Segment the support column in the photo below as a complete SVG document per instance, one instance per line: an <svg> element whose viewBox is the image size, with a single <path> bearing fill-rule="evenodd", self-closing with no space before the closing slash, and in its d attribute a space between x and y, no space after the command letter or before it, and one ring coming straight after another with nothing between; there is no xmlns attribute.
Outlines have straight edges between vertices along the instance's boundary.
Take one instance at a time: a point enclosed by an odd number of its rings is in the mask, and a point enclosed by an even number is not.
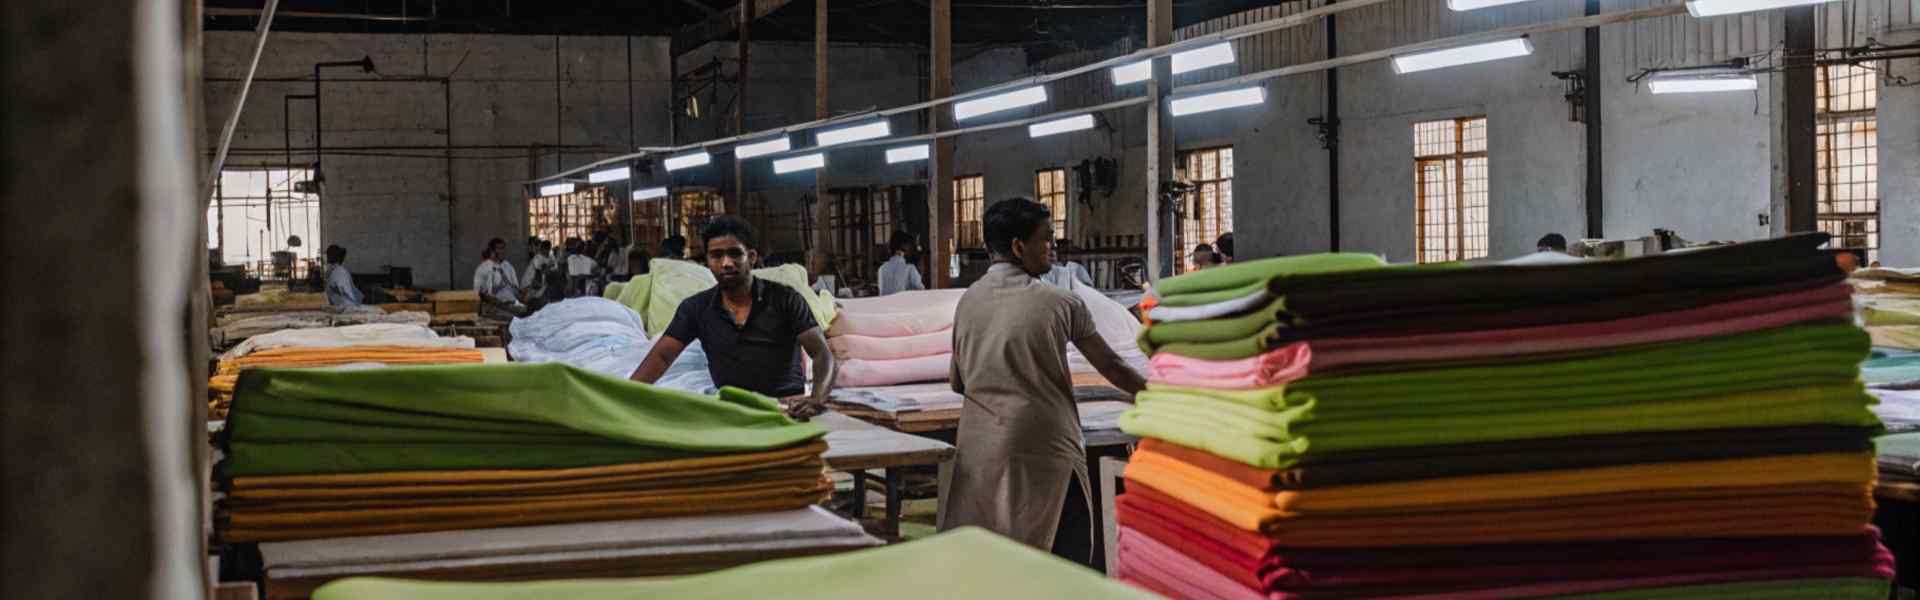
<svg viewBox="0 0 1920 600"><path fill-rule="evenodd" d="M1162 183L1171 180L1174 173L1174 147L1173 132L1166 109L1166 98L1172 88L1171 59L1155 59L1150 61L1152 76L1147 83L1147 130L1145 191L1147 215L1147 263L1149 279L1155 282L1173 274L1173 228L1179 224L1169 218L1172 213L1163 206L1161 195ZM1147 47L1166 46L1172 42L1172 0L1148 0Z"/></svg>
<svg viewBox="0 0 1920 600"><path fill-rule="evenodd" d="M832 272L830 260L832 232L829 228L830 206L827 200L823 174L826 169L815 169L815 176L813 216L814 227L812 249L811 266L816 274L827 274ZM815 119L828 118L829 108L828 65L829 38L828 21L828 0L815 0L815 28L814 33L815 51Z"/></svg>
<svg viewBox="0 0 1920 600"><path fill-rule="evenodd" d="M1603 239L1604 197L1604 161L1602 91L1604 87L1601 72L1601 32L1599 27L1587 27L1584 32L1585 37L1582 105L1581 115L1585 121L1586 153L1585 210L1586 219L1585 237L1592 239ZM1600 0L1586 0L1585 15L1592 16L1600 14Z"/></svg>
<svg viewBox="0 0 1920 600"><path fill-rule="evenodd" d="M741 0L740 5L737 44L737 55L739 60L733 121L735 136L747 133L745 118L749 96L748 89L750 66L750 25L753 19L753 0ZM744 166L736 154L733 159L733 197L725 203L725 213L732 215L744 215L745 189Z"/></svg>
<svg viewBox="0 0 1920 600"><path fill-rule="evenodd" d="M1785 58L1783 114L1787 160L1786 182L1787 186L1786 223L1788 233L1808 232L1817 230L1815 143L1816 139L1815 110L1816 69L1813 55L1815 43L1814 7L1796 7L1785 11Z"/></svg>
<svg viewBox="0 0 1920 600"><path fill-rule="evenodd" d="M1341 168L1339 139L1341 128L1339 108L1339 69L1331 68L1325 71L1325 114L1323 126L1324 143L1328 152L1328 184L1329 252L1338 252L1341 248L1341 207L1340 180ZM1337 14L1329 14L1324 20L1324 27L1326 59L1331 60L1338 57ZM1336 0L1328 0L1329 5Z"/></svg>
<svg viewBox="0 0 1920 600"><path fill-rule="evenodd" d="M927 199L930 204L928 244L930 252L933 288L951 288L952 279L949 267L954 256L956 235L956 208L952 181L954 165L954 143L951 137L933 140L930 144L930 157L928 163ZM944 98L952 95L951 0L929 0L932 31L930 48L931 66L930 99ZM950 106L940 106L930 109L929 127L931 132L954 128Z"/></svg>

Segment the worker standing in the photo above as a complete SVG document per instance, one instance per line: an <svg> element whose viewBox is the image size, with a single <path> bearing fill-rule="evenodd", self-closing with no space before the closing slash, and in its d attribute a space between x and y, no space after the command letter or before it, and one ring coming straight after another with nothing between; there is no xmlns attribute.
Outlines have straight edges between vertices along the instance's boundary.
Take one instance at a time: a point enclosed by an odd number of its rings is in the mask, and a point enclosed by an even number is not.
<svg viewBox="0 0 1920 600"><path fill-rule="evenodd" d="M752 266L759 260L750 226L734 217L723 216L713 219L703 230L706 262L718 284L683 301L667 327L630 379L649 384L657 382L688 344L698 339L708 356L710 373L716 386L731 386L781 399L789 405L788 414L804 419L823 411L836 375L836 361L806 300L795 289L752 276ZM801 349L813 362L814 391L805 397L807 379L802 370Z"/></svg>
<svg viewBox="0 0 1920 600"><path fill-rule="evenodd" d="M508 320L529 313L525 304L526 295L515 276L511 266L504 258L504 242L496 238L483 250L481 264L477 266L473 279L475 289L480 297L480 315L489 319Z"/></svg>
<svg viewBox="0 0 1920 600"><path fill-rule="evenodd" d="M336 245L329 245L325 250L326 272L326 282L325 295L329 306L353 306L362 304L363 296L353 281L349 270L344 263L347 256L346 248Z"/></svg>
<svg viewBox="0 0 1920 600"><path fill-rule="evenodd" d="M976 525L1080 563L1092 565L1093 524L1083 439L1067 355L1070 342L1104 377L1131 396L1146 385L1142 376L1124 363L1098 334L1088 308L1075 293L1043 282L1039 277L1050 271L1051 215L1047 206L1021 197L997 202L984 214L984 234L993 262L984 276L968 288L958 303L953 330L952 390L965 396L957 436L957 458L941 530Z"/></svg>
<svg viewBox="0 0 1920 600"><path fill-rule="evenodd" d="M901 291L924 290L925 286L920 273L910 258L917 245L913 234L901 230L892 234L889 245L893 253L892 257L879 268L878 273L879 296L887 296Z"/></svg>

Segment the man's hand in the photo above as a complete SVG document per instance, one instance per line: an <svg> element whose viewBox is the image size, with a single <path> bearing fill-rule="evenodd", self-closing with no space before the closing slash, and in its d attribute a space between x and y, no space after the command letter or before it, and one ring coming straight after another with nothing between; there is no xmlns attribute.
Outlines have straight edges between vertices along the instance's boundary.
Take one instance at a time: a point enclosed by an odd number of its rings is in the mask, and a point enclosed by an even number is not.
<svg viewBox="0 0 1920 600"><path fill-rule="evenodd" d="M783 406L787 416L797 420L805 421L824 412L826 408L825 403L809 395L798 395L781 399L780 402Z"/></svg>

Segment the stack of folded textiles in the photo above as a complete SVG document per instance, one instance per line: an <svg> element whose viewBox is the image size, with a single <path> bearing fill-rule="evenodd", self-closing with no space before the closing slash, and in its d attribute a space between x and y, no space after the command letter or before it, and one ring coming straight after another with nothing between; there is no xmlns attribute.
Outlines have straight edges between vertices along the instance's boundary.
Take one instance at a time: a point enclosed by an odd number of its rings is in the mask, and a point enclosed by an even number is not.
<svg viewBox="0 0 1920 600"><path fill-rule="evenodd" d="M1857 374L1869 340L1850 320L1849 291L1820 234L1628 260L1548 266L1386 266L1374 257L1336 254L1256 261L1163 281L1162 300L1140 342L1152 352L1149 388L1121 421L1126 432L1146 438L1126 469L1127 488L1118 505L1120 578L1165 595L1186 598L1436 597L1886 597L1893 565L1870 522L1875 471L1871 437L1880 430Z"/></svg>
<svg viewBox="0 0 1920 600"><path fill-rule="evenodd" d="M788 419L774 400L728 387L711 397L653 387L556 364L493 364L352 370L249 370L241 374L232 414L220 440L226 452L218 476L225 495L219 506L219 531L227 541L254 542L723 513L787 510L817 503L832 493L822 459L824 429Z"/></svg>
<svg viewBox="0 0 1920 600"><path fill-rule="evenodd" d="M840 299L840 312L827 332L829 344L839 362L836 387L869 387L947 380L952 356L952 332L955 310L964 289L903 292L883 297L860 299Z"/></svg>
<svg viewBox="0 0 1920 600"><path fill-rule="evenodd" d="M209 383L209 417L218 420L226 417L241 372L248 369L265 368L307 368L344 366L461 364L485 362L485 355L474 347L474 339L458 336L442 337L423 325L391 324L366 324L329 328L285 330L250 338L222 354Z"/></svg>

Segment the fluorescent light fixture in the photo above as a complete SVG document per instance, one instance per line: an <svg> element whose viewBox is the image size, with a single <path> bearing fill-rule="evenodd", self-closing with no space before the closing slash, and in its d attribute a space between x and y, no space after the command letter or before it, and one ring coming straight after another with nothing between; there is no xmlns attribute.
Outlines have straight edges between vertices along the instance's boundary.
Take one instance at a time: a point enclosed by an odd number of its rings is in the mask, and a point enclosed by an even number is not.
<svg viewBox="0 0 1920 600"><path fill-rule="evenodd" d="M884 119L863 124L819 131L815 134L816 147L824 147L880 138L890 135L890 122Z"/></svg>
<svg viewBox="0 0 1920 600"><path fill-rule="evenodd" d="M1260 104L1264 102L1264 86L1254 86L1172 99L1169 110L1173 116L1181 116L1231 108Z"/></svg>
<svg viewBox="0 0 1920 600"><path fill-rule="evenodd" d="M1174 53L1171 59L1171 73L1179 74L1210 67L1235 63L1235 56L1231 43L1224 42L1191 50ZM1124 85L1145 81L1151 77L1150 59L1116 67L1110 70L1114 85Z"/></svg>
<svg viewBox="0 0 1920 600"><path fill-rule="evenodd" d="M930 146L925 144L893 148L886 151L886 156L888 164L925 160L930 157Z"/></svg>
<svg viewBox="0 0 1920 600"><path fill-rule="evenodd" d="M737 146L734 150L735 159L746 159L774 153L787 151L791 147L789 137L783 134L775 138Z"/></svg>
<svg viewBox="0 0 1920 600"><path fill-rule="evenodd" d="M1092 114L1083 114L1076 116L1036 123L1029 126L1029 133L1031 138L1036 138L1068 132L1090 129L1096 124Z"/></svg>
<svg viewBox="0 0 1920 600"><path fill-rule="evenodd" d="M1524 2L1530 0L1448 0L1449 9L1456 11L1467 11L1491 7Z"/></svg>
<svg viewBox="0 0 1920 600"><path fill-rule="evenodd" d="M602 183L629 179L631 175L631 170L627 167L624 166L616 168L593 172L589 174L588 178L591 183Z"/></svg>
<svg viewBox="0 0 1920 600"><path fill-rule="evenodd" d="M711 161L711 155L704 150L700 150L692 153L670 157L663 161L664 168L669 172L693 167L708 165Z"/></svg>
<svg viewBox="0 0 1920 600"><path fill-rule="evenodd" d="M551 184L543 185L539 190L541 196L550 196L568 194L575 192L575 184L571 182L560 182Z"/></svg>
<svg viewBox="0 0 1920 600"><path fill-rule="evenodd" d="M816 153L781 159L773 161L773 167L776 174L783 174L800 171L818 169L825 166L824 153Z"/></svg>
<svg viewBox="0 0 1920 600"><path fill-rule="evenodd" d="M1838 0L1691 0L1686 3L1690 14L1695 17L1708 17L1802 6L1807 6L1836 1Z"/></svg>
<svg viewBox="0 0 1920 600"><path fill-rule="evenodd" d="M1401 74L1531 55L1534 47L1526 37L1401 55L1393 58L1395 72Z"/></svg>
<svg viewBox="0 0 1920 600"><path fill-rule="evenodd" d="M1013 91L974 99L957 102L953 106L954 119L962 120L1006 110L1038 104L1046 101L1048 97L1045 86L1034 86Z"/></svg>
<svg viewBox="0 0 1920 600"><path fill-rule="evenodd" d="M1754 74L1738 70L1705 70L1656 73L1647 79L1650 91L1655 94L1700 93L1749 91L1757 89L1757 79Z"/></svg>
<svg viewBox="0 0 1920 600"><path fill-rule="evenodd" d="M632 199L638 201L663 198L667 195L668 191L666 187L653 187L634 191L632 194Z"/></svg>

